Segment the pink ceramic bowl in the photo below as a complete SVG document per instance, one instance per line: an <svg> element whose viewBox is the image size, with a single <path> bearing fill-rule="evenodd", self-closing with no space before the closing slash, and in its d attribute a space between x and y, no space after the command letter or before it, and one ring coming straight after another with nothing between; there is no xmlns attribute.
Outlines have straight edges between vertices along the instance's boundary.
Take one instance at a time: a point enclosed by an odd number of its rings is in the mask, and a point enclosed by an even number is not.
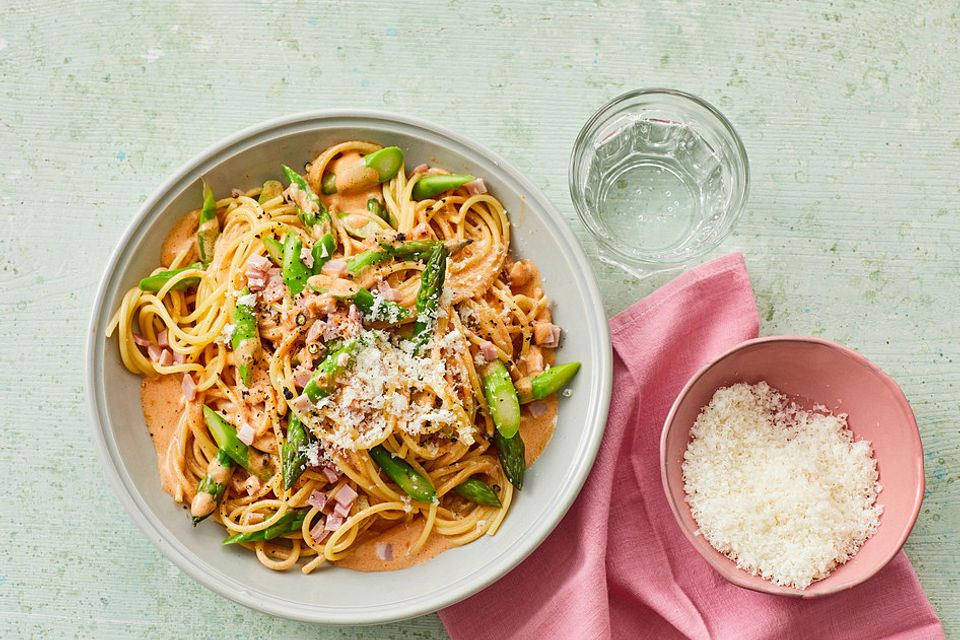
<svg viewBox="0 0 960 640"><path fill-rule="evenodd" d="M832 594L864 582L885 566L903 545L913 527L921 505L925 485L921 442L914 415L900 387L887 375L861 355L839 344L813 337L780 336L749 340L727 351L697 372L681 391L665 421L661 441L661 477L667 499L685 536L724 579L747 589L790 597L811 598ZM848 562L802 591L777 585L739 569L735 563L712 548L703 536L694 534L697 528L685 499L681 466L692 426L701 408L708 403L718 388L740 382L754 384L764 380L808 409L818 402L835 413L847 412L849 426L857 439L870 440L878 462L879 480L883 488L877 500L885 507L878 530Z"/></svg>

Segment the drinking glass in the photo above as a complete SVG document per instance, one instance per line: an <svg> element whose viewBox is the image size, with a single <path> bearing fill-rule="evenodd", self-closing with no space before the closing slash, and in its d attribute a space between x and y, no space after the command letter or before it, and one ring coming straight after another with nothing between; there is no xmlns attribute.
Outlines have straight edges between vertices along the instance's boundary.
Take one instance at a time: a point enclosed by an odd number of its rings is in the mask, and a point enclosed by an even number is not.
<svg viewBox="0 0 960 640"><path fill-rule="evenodd" d="M572 199L580 218L599 242L600 260L616 265L641 278L657 272L686 266L715 248L731 231L739 217L748 194L749 174L747 157L743 144L730 122L710 104L694 95L671 89L641 89L622 94L599 109L583 127L575 143L570 161L569 180Z"/></svg>

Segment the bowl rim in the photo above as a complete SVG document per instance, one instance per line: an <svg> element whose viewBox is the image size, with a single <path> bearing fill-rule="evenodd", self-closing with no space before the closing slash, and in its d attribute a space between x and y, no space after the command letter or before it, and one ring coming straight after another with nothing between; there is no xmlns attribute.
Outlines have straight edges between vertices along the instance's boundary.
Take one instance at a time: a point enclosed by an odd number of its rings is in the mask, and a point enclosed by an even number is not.
<svg viewBox="0 0 960 640"><path fill-rule="evenodd" d="M248 608L284 618L307 622L346 625L380 624L420 616L447 607L483 589L510 572L542 543L569 510L592 469L606 426L612 383L612 354L609 329L596 278L585 253L565 219L538 186L494 151L455 131L422 118L376 109L340 108L293 113L254 124L214 142L172 171L137 210L106 261L93 299L84 351L83 380L89 422L101 467L117 498L143 534L167 559L208 589ZM400 125L425 130L443 139L440 144L480 155L521 187L520 195L528 202L535 202L561 241L559 247L579 277L579 288L592 304L584 310L586 324L596 331L588 338L594 360L596 372L593 386L597 391L587 408L587 428L593 431L585 436L585 449L569 463L568 481L544 507L548 516L532 524L523 537L478 570L459 579L452 588L385 605L344 613L326 605L300 605L238 583L200 561L192 551L166 539L152 519L161 520L135 491L118 464L122 457L112 437L108 437L99 396L104 383L96 374L104 349L98 349L98 336L103 330L102 317L111 279L126 248L144 221L148 219L165 197L193 173L207 171L232 157L228 152L262 135L302 132L312 124L338 119L352 122L352 126Z"/></svg>
<svg viewBox="0 0 960 640"><path fill-rule="evenodd" d="M753 338L737 344L708 362L692 375L677 396L664 422L660 440L660 461L661 485L678 526L688 541L722 578L735 585L752 591L791 598L810 599L831 595L858 585L870 579L887 566L901 549L913 529L919 514L925 491L925 480L922 442L915 416L906 396L895 380L867 358L853 349L827 339L811 336L782 335ZM865 366L875 374L906 409L910 444L920 452L912 512L894 547L874 568L853 579L844 581L822 591L810 592L765 582L762 587L746 579L754 577L733 563L734 571L730 571L731 561L725 556L717 557L706 552L706 547L713 549L701 536L697 536L685 526L681 517L681 510L690 507L679 505L675 500L668 481L666 452L667 436L682 401L694 385L715 365L736 353L759 345L778 342L816 344L839 352Z"/></svg>

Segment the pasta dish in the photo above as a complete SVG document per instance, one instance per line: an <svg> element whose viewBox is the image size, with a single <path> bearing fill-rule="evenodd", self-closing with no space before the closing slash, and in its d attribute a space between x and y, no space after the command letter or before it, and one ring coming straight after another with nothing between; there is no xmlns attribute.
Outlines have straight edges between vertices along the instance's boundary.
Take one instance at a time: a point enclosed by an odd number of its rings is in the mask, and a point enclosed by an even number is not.
<svg viewBox="0 0 960 640"><path fill-rule="evenodd" d="M264 565L277 571L297 566L306 574L327 563L363 570L397 570L497 531L523 483L524 471L543 450L554 429L559 392L577 373L579 362L553 366L562 331L556 325L535 264L510 257L510 220L481 179L422 164L407 173L402 149L349 140L329 147L300 169L281 165L283 178L215 198L210 186L202 184L202 205L179 220L163 242L159 266L125 294L106 334L118 336L120 356L127 369L143 377L141 405L155 447L163 489L188 509L195 525L208 518L226 528L224 542L251 550Z"/></svg>

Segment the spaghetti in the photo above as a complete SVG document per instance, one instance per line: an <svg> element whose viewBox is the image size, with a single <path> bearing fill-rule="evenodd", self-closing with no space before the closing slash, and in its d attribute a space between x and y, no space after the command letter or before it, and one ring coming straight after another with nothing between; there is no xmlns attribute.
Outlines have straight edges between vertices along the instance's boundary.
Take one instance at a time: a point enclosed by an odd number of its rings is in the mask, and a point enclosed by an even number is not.
<svg viewBox="0 0 960 640"><path fill-rule="evenodd" d="M407 175L400 150L358 140L330 146L307 165L303 178L287 168L290 187L273 182L214 201L207 188L204 208L188 213L167 236L160 258L163 266L125 294L107 332L118 333L121 360L130 371L143 377L143 408L156 446L163 487L177 502L190 503L195 523L210 515L267 567L281 571L298 564L308 574L327 561L367 571L400 568L497 531L513 501L518 478L506 474L509 436L505 407L516 406L520 473L542 450L554 429L557 385L545 384L559 336L535 265L509 257L510 225L506 210L479 180L422 164ZM492 395L487 372L502 363L508 373L506 397Z"/></svg>

